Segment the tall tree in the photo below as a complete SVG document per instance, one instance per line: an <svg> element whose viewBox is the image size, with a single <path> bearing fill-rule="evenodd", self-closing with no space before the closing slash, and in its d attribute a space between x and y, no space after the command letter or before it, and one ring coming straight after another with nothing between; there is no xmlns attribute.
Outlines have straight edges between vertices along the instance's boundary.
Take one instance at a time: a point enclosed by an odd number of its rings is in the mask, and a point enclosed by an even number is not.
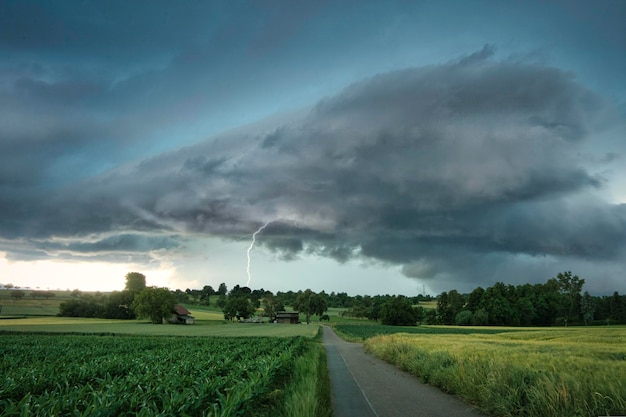
<svg viewBox="0 0 626 417"><path fill-rule="evenodd" d="M131 291L125 290L123 292L115 291L110 294L104 303L104 317L112 319L135 319L136 315L131 306L135 296Z"/></svg>
<svg viewBox="0 0 626 417"><path fill-rule="evenodd" d="M478 286L480 287L475 288L470 294L465 309L474 312L478 310L481 302L482 297L485 291L482 287Z"/></svg>
<svg viewBox="0 0 626 417"><path fill-rule="evenodd" d="M203 288L200 292L200 300L206 303L206 305L210 305L210 297L215 294L216 294L215 290L209 285L207 285L203 287Z"/></svg>
<svg viewBox="0 0 626 417"><path fill-rule="evenodd" d="M423 319L423 309L417 310L414 308L411 302L407 297L400 295L392 298L382 305L380 313L381 322L386 325L405 326L415 326L418 320Z"/></svg>
<svg viewBox="0 0 626 417"><path fill-rule="evenodd" d="M11 291L11 297L15 299L15 300L19 300L23 298L25 296L25 292L21 290L15 290Z"/></svg>
<svg viewBox="0 0 626 417"><path fill-rule="evenodd" d="M328 310L326 301L323 297L309 289L306 290L306 291L299 293L293 305L294 309L305 314L307 324L309 324L311 315L321 315Z"/></svg>
<svg viewBox="0 0 626 417"><path fill-rule="evenodd" d="M246 319L252 316L256 311L254 307L246 295L238 295L229 297L223 309L224 315L225 320L231 320L235 318L238 320L242 319Z"/></svg>
<svg viewBox="0 0 626 417"><path fill-rule="evenodd" d="M126 284L125 289L131 292L136 294L142 292L146 287L146 278L143 274L136 272L130 272L125 275L126 280Z"/></svg>
<svg viewBox="0 0 626 417"><path fill-rule="evenodd" d="M519 317L518 313L511 304L509 300L511 293L510 289L503 282L498 282L492 286L486 289L481 302L481 307L488 313L490 325L519 325Z"/></svg>
<svg viewBox="0 0 626 417"><path fill-rule="evenodd" d="M437 307L437 314L441 323L450 325L454 323L456 315L463 310L465 302L464 297L454 289L447 292L442 292L438 298Z"/></svg>
<svg viewBox="0 0 626 417"><path fill-rule="evenodd" d="M626 322L626 296L620 296L616 290L609 300L610 319L619 322Z"/></svg>
<svg viewBox="0 0 626 417"><path fill-rule="evenodd" d="M262 304L264 308L264 312L267 317L269 317L270 321L275 320L277 313L284 310L284 305L281 299L268 292L262 300Z"/></svg>
<svg viewBox="0 0 626 417"><path fill-rule="evenodd" d="M168 288L150 287L146 287L145 289L135 296L132 305L134 312L140 317L145 317L150 319L152 323L159 324L163 322L163 319L170 317L175 305L175 298Z"/></svg>
<svg viewBox="0 0 626 417"><path fill-rule="evenodd" d="M593 320L595 311L595 303L588 291L585 291L581 299L581 304L580 302L581 309L581 313L585 326L587 325L589 321Z"/></svg>
<svg viewBox="0 0 626 417"><path fill-rule="evenodd" d="M567 271L558 274L556 278L559 284L560 290L565 297L564 314L568 321L577 321L580 317L580 307L581 291L585 281L584 279L580 279L577 275L572 275L571 271Z"/></svg>
<svg viewBox="0 0 626 417"><path fill-rule="evenodd" d="M244 296L248 297L250 296L252 292L250 288L245 286L243 287L238 286L240 285L235 285L231 290L228 295L231 297Z"/></svg>

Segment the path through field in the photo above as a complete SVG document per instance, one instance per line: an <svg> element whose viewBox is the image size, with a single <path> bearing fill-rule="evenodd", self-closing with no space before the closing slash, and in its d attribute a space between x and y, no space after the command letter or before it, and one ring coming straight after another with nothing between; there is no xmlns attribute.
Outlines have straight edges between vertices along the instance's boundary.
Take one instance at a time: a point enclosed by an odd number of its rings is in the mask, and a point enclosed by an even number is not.
<svg viewBox="0 0 626 417"><path fill-rule="evenodd" d="M422 383L411 375L364 352L363 344L346 342L335 334L329 327L324 326L323 341L327 352L329 372L331 381L332 399L335 417L439 417L475 417L484 415L455 397L444 393L436 388Z"/></svg>

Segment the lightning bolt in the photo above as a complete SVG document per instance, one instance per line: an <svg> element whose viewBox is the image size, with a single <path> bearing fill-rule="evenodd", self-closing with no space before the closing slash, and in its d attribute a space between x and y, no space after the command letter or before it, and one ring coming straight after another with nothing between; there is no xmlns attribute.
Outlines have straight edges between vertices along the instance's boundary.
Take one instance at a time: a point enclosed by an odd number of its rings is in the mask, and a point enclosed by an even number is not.
<svg viewBox="0 0 626 417"><path fill-rule="evenodd" d="M267 222L257 229L252 235L252 239L250 244L247 250L247 269L246 267L247 275L248 279L246 285L248 288L251 280L251 274L250 270L251 262L251 252L254 247L256 240L257 235L261 233L268 225L274 221L274 220Z"/></svg>

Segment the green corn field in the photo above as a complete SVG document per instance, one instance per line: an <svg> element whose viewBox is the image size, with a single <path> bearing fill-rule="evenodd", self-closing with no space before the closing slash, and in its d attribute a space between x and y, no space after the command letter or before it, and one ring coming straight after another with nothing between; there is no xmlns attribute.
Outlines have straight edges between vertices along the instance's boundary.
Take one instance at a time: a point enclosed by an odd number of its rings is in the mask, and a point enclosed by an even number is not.
<svg viewBox="0 0 626 417"><path fill-rule="evenodd" d="M310 341L302 337L282 338L258 337L236 338L194 337L100 336L2 335L0 342L0 416L223 416L256 416L275 415L296 362L306 352Z"/></svg>

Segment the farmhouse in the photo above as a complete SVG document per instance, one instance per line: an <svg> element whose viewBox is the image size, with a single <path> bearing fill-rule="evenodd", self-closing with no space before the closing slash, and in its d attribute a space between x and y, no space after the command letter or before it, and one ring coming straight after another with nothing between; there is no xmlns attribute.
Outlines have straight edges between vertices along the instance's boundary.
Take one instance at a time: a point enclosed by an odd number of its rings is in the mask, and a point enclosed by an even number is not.
<svg viewBox="0 0 626 417"><path fill-rule="evenodd" d="M286 324L298 324L299 322L299 313L295 312L279 312L276 316L276 321L277 323Z"/></svg>
<svg viewBox="0 0 626 417"><path fill-rule="evenodd" d="M178 303L174 308L172 315L168 321L173 324L195 324L195 319L187 309Z"/></svg>

